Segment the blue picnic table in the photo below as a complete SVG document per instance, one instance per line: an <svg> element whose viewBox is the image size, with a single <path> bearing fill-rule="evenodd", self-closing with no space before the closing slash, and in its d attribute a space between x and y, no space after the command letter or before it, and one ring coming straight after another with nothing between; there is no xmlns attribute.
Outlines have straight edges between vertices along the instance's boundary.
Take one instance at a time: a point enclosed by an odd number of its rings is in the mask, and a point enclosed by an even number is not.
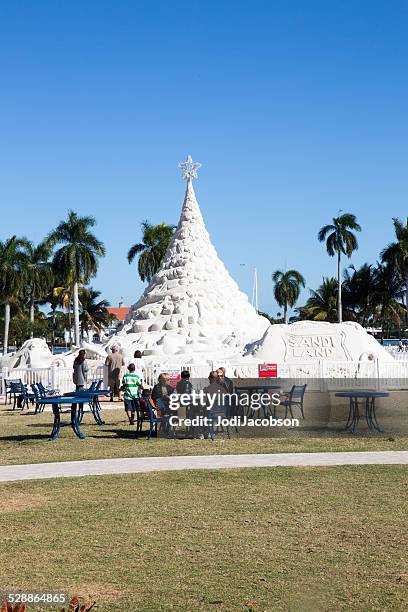
<svg viewBox="0 0 408 612"><path fill-rule="evenodd" d="M359 391L352 390L334 393L336 397L344 397L349 398L349 412L346 427L351 433L355 433L360 417L359 400L363 400L363 404L365 407L365 417L367 424L370 429L374 429L379 432L383 431L380 427L377 420L375 406L375 399L381 397L388 397L390 393L379 391Z"/></svg>
<svg viewBox="0 0 408 612"><path fill-rule="evenodd" d="M84 400L79 406L78 419L81 424L83 416L83 404L88 402L91 411L95 420L98 425L104 425L105 423L101 418L100 414L101 408L99 400L99 396L110 396L110 390L104 390L84 389L70 392L64 394L64 397L72 397L83 398Z"/></svg>
<svg viewBox="0 0 408 612"><path fill-rule="evenodd" d="M61 418L60 414L62 406L71 405L71 426L74 432L80 439L84 439L86 436L81 430L80 426L83 414L83 404L88 403L96 423L103 426L105 423L100 416L100 410L99 395L109 395L109 391L101 390L95 391L83 389L83 390L70 392L65 395L45 397L41 398L41 403L45 405L51 405L53 411L54 419L52 431L49 440L52 441L56 440L59 434L61 425Z"/></svg>

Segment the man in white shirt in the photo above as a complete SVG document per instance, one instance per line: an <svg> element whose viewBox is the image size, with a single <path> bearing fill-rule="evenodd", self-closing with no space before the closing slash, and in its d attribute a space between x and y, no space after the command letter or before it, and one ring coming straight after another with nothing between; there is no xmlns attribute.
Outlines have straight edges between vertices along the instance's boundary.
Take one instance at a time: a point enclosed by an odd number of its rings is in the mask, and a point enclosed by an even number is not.
<svg viewBox="0 0 408 612"><path fill-rule="evenodd" d="M130 364L134 364L135 368L135 373L136 373L143 379L145 364L144 359L140 350L136 350L133 357L129 358L127 364L128 367Z"/></svg>

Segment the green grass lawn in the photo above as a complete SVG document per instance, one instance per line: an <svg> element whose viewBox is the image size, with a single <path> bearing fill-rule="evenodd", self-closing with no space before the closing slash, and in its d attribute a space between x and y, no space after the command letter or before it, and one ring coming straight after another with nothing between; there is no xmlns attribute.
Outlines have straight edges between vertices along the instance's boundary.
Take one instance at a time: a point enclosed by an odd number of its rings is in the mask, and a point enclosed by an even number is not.
<svg viewBox="0 0 408 612"><path fill-rule="evenodd" d="M183 439L179 440L153 439L149 442L144 438L135 439L135 427L129 427L124 410L103 409L103 416L107 423L104 427L97 427L90 414L85 414L82 430L87 434L86 440L79 440L74 434L69 424L69 414L64 414L60 437L54 442L48 441L53 418L49 412L36 415L31 411L13 411L3 405L0 409L0 464L14 464L119 457L181 455L204 454L231 454L256 453L334 451L389 450L408 450L408 437L387 434L369 433L350 434L340 431L322 430L318 433L312 431L282 430L274 431L271 438L243 438L233 432L232 439L220 437L215 441Z"/></svg>
<svg viewBox="0 0 408 612"><path fill-rule="evenodd" d="M98 601L97 611L241 611L245 602L255 602L254 611L316 612L405 610L408 596L407 530L407 469L401 466L357 466L329 468L286 468L157 473L6 483L0 484L0 583L4 589L65 591Z"/></svg>

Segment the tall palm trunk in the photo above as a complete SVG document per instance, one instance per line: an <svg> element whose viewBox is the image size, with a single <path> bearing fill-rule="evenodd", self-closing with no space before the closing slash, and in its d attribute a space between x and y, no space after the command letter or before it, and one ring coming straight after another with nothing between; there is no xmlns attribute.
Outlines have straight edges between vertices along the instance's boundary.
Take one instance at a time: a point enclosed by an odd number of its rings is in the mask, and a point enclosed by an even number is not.
<svg viewBox="0 0 408 612"><path fill-rule="evenodd" d="M285 301L284 308L284 320L285 324L288 324L288 306L286 302Z"/></svg>
<svg viewBox="0 0 408 612"><path fill-rule="evenodd" d="M74 341L76 346L80 347L80 335L79 312L79 302L78 287L78 283L75 281L73 289L73 299L74 321Z"/></svg>
<svg viewBox="0 0 408 612"><path fill-rule="evenodd" d="M406 323L408 327L408 269L406 270L405 279L405 297L406 315Z"/></svg>
<svg viewBox="0 0 408 612"><path fill-rule="evenodd" d="M338 250L338 322L341 323L342 321L342 291L341 272L341 252L342 251Z"/></svg>
<svg viewBox="0 0 408 612"><path fill-rule="evenodd" d="M69 305L68 309L68 313L69 337L69 341L70 347L71 347L73 343L72 332L72 322L71 309L71 305Z"/></svg>
<svg viewBox="0 0 408 612"><path fill-rule="evenodd" d="M34 299L32 296L30 299L30 321L31 327L30 338L33 338L33 329L32 327L34 323Z"/></svg>
<svg viewBox="0 0 408 612"><path fill-rule="evenodd" d="M3 351L3 355L6 356L8 352L8 338L9 334L10 316L10 304L7 300L5 303L4 320L4 330Z"/></svg>
<svg viewBox="0 0 408 612"><path fill-rule="evenodd" d="M53 306L52 308L52 353L54 350L55 344L55 340L56 322L56 310Z"/></svg>
<svg viewBox="0 0 408 612"><path fill-rule="evenodd" d="M384 343L385 329L385 314L384 307L382 307L381 310L381 345L385 344Z"/></svg>

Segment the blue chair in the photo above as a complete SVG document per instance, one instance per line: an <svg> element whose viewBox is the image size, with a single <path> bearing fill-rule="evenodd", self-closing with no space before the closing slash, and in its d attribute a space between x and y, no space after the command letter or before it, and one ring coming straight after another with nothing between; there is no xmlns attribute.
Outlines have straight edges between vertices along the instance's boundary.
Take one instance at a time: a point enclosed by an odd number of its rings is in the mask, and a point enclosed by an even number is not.
<svg viewBox="0 0 408 612"><path fill-rule="evenodd" d="M59 390L55 389L51 389L45 388L42 382L38 382L37 385L39 391L41 396L43 397L47 397L59 394Z"/></svg>
<svg viewBox="0 0 408 612"><path fill-rule="evenodd" d="M35 412L36 414L41 412L44 410L45 404L44 405L40 400L46 397L46 394L42 391L44 390L45 391L44 387L41 384L42 388L41 390L40 386L41 383L34 383L30 385L33 392L35 405Z"/></svg>
<svg viewBox="0 0 408 612"><path fill-rule="evenodd" d="M9 403L10 405L12 401L13 393L12 384L22 383L21 379L5 379L4 382L6 392L5 393L5 402L7 405L7 399L9 399Z"/></svg>
<svg viewBox="0 0 408 612"><path fill-rule="evenodd" d="M35 399L35 398L34 394L29 392L29 387L26 383L21 386L23 387L22 394L22 409L23 411L25 405L28 409L29 402L34 403Z"/></svg>
<svg viewBox="0 0 408 612"><path fill-rule="evenodd" d="M154 432L157 437L158 426L167 436L172 432L174 435L175 428L169 426L169 415L164 414L159 416L157 410L150 397L143 397L141 402L139 400L138 422L137 433L141 432L144 416L148 416L150 425L148 435L148 439L149 441ZM144 410L143 401L147 407L147 415Z"/></svg>
<svg viewBox="0 0 408 612"><path fill-rule="evenodd" d="M21 397L21 405L22 409L24 409L25 397L25 393L26 389L24 384L23 384L21 380L17 382L10 381L11 392L13 399L13 410L15 410L16 406Z"/></svg>
<svg viewBox="0 0 408 612"><path fill-rule="evenodd" d="M21 385L22 383L21 378L15 378L11 379L6 379L4 380L4 384L6 388L6 405L7 403L7 397L9 401L9 404L11 404L11 400L14 399L14 406L15 408L16 399L15 395L17 391L16 390L16 386L14 385Z"/></svg>
<svg viewBox="0 0 408 612"><path fill-rule="evenodd" d="M304 412L304 397L307 385L307 384L303 385L293 385L288 397L288 398L280 403L281 406L285 407L285 418L286 420L289 411L293 420L294 417L292 408L299 407L301 414L303 419L305 419Z"/></svg>
<svg viewBox="0 0 408 612"><path fill-rule="evenodd" d="M34 386L32 385L33 392L34 392L34 388L35 387L37 392L40 396L41 398L46 397L47 397L48 393L47 390L41 382L37 382L39 383L34 383Z"/></svg>

